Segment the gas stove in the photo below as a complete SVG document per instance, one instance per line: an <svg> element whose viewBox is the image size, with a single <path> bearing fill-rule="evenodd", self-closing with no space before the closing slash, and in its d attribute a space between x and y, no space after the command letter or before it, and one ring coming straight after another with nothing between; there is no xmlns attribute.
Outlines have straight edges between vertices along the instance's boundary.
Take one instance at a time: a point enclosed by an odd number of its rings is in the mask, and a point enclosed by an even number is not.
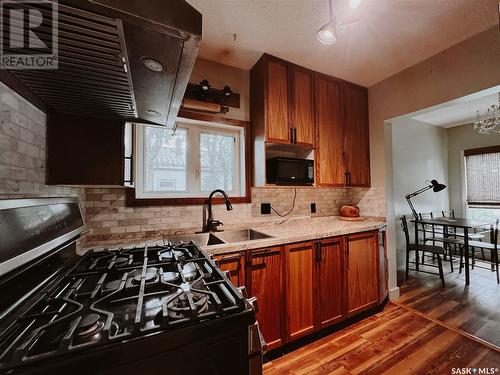
<svg viewBox="0 0 500 375"><path fill-rule="evenodd" d="M260 362L259 335L252 306L239 290L235 288L209 257L193 243L167 243L141 247L132 246L88 252L75 263L76 258L67 247L30 264L31 271L40 271L39 283L31 286L37 291L20 296L0 316L0 372L30 372L70 369L76 365L86 372L111 373L124 364L129 370L135 366L142 372L157 365L150 357L160 354L164 359L189 357L202 341L213 347L232 340L231 349L226 343L212 365L215 373L235 373L235 363L225 370L219 357L237 348L235 355L240 363L242 354L246 358L242 373L250 373L250 368L258 367L248 358L257 356ZM22 280L21 273L11 272L2 279L0 288L7 293L15 279L28 290L34 279ZM196 365L187 362L178 368L179 373L194 373ZM236 332L230 337L225 335L231 331ZM235 359L224 362L234 363ZM111 367L109 361L114 358Z"/></svg>

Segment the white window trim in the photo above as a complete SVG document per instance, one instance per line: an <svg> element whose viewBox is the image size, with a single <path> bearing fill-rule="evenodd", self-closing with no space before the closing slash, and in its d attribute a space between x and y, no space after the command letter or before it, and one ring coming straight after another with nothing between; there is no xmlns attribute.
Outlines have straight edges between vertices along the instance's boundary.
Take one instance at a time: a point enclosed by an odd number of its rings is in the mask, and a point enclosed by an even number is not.
<svg viewBox="0 0 500 375"><path fill-rule="evenodd" d="M160 191L145 191L145 170L144 166L145 156L145 149L144 145L145 127L151 125L136 124L135 129L136 154L135 161L135 188L136 198L205 198L210 192L201 191L200 140L200 135L202 132L209 133L215 133L214 128L219 133L230 135L235 137L235 148L240 151L235 153L235 157L233 161L233 170L235 171L233 191L226 191L230 197L242 197L246 196L245 168L246 164L245 156L246 156L245 142L244 138L245 134L243 127L231 126L224 124L181 118L177 118L178 126L179 127L188 129L188 139L187 178L186 184L188 187L189 191L178 191L174 192ZM195 165L191 165L194 161Z"/></svg>

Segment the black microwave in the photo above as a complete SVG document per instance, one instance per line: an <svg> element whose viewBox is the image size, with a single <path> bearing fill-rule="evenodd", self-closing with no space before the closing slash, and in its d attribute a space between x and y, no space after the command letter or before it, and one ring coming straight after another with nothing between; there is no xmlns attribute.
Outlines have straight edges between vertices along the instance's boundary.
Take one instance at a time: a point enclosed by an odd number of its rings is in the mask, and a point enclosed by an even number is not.
<svg viewBox="0 0 500 375"><path fill-rule="evenodd" d="M267 183L295 185L310 185L314 183L314 161L307 159L288 158L282 157L277 157L266 160L266 171Z"/></svg>

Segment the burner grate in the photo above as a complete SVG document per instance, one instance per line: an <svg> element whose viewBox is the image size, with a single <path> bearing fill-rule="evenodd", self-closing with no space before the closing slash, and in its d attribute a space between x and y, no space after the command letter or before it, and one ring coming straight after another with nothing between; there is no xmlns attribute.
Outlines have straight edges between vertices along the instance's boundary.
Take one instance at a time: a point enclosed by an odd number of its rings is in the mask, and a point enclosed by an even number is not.
<svg viewBox="0 0 500 375"><path fill-rule="evenodd" d="M5 362L11 366L57 355L93 345L98 345L117 340L141 336L147 333L162 330L172 330L178 327L224 316L245 309L244 299L226 280L208 257L193 244L180 243L157 246L121 248L88 253L71 269L48 287L2 334L0 338L0 370Z"/></svg>

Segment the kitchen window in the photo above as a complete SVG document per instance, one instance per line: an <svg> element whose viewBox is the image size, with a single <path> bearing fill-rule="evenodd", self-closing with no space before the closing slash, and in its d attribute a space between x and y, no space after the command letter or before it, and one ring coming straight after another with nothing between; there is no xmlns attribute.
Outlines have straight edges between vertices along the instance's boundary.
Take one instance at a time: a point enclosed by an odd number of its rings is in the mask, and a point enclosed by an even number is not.
<svg viewBox="0 0 500 375"><path fill-rule="evenodd" d="M469 150L464 151L465 163L465 177L466 191L467 213L469 218L480 220L493 220L500 216L500 147L490 147L488 148Z"/></svg>
<svg viewBox="0 0 500 375"><path fill-rule="evenodd" d="M246 195L245 150L245 128L188 119L183 119L178 122L175 130L156 126L140 125L136 126L137 152L137 163L136 198L206 198L213 189L223 189L232 197L241 197Z"/></svg>

